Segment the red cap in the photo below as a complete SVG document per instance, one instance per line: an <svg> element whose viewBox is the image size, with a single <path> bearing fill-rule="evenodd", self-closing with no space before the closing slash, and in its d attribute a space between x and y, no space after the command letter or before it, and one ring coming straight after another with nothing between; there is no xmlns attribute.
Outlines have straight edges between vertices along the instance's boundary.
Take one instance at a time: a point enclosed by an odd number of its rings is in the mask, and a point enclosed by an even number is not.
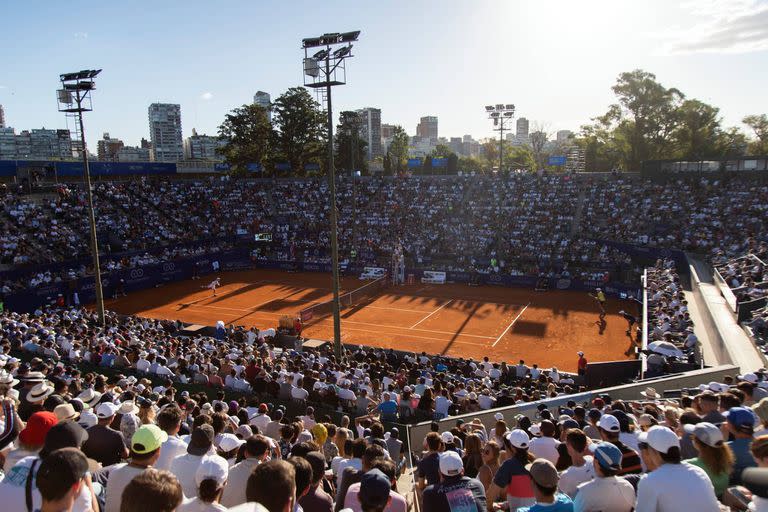
<svg viewBox="0 0 768 512"><path fill-rule="evenodd" d="M261 403L259 406L259 411L262 412L266 412L268 411L268 407L265 403Z"/></svg>
<svg viewBox="0 0 768 512"><path fill-rule="evenodd" d="M604 407L605 403L603 399L598 397L598 398L593 399L592 403L594 407L600 408Z"/></svg>
<svg viewBox="0 0 768 512"><path fill-rule="evenodd" d="M19 438L22 443L32 446L43 446L46 435L51 428L58 423L58 418L53 412L43 411L34 413L27 422L25 428L19 433Z"/></svg>

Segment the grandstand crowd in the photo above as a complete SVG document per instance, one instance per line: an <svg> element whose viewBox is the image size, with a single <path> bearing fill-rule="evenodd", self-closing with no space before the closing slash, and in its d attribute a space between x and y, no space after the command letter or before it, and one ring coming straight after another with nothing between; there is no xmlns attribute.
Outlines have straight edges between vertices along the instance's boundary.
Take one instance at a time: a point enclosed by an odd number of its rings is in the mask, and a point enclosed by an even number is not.
<svg viewBox="0 0 768 512"><path fill-rule="evenodd" d="M277 350L271 343L274 332L220 327L215 338L181 336L176 323L109 314L103 329L88 310L47 308L28 314L5 312L0 317L0 394L3 398L0 437L3 477L0 481L0 502L5 510L182 511L203 510L406 511L418 500L425 512L457 510L592 511L716 511L726 504L736 510L766 510L768 495L768 372L764 369L679 391L670 399L649 387L632 400L613 400L605 393L587 402L569 400L557 408L540 403L532 416L497 413L491 426L471 415L499 406L573 394L577 389L571 376L533 366L443 358L362 348L339 359L322 351ZM685 332L675 300L676 275L661 263L654 271L654 285L662 294L654 299L657 326L669 323ZM410 417L437 420L468 412L462 419L435 422L424 439L408 441L394 424ZM410 457L414 459L415 494L402 477Z"/></svg>

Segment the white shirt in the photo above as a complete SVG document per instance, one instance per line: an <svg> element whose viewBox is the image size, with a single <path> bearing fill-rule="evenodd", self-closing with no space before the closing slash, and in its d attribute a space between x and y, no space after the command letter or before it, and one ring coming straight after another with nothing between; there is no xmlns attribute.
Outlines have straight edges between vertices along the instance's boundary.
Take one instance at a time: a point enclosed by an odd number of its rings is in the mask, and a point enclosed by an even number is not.
<svg viewBox="0 0 768 512"><path fill-rule="evenodd" d="M532 440L529 445L530 452L537 458L544 458L556 465L559 455L557 448L560 444L560 442L553 438L549 437L539 437Z"/></svg>
<svg viewBox="0 0 768 512"><path fill-rule="evenodd" d="M106 501L105 512L120 512L122 496L124 489L133 478L147 469L144 467L138 467L130 466L124 462L113 467L109 475L106 488Z"/></svg>
<svg viewBox="0 0 768 512"><path fill-rule="evenodd" d="M595 476L593 462L593 457L589 456L584 456L585 462L582 466L572 466L561 473L558 486L561 491L572 498L576 495L576 490L579 485L585 482L591 481Z"/></svg>
<svg viewBox="0 0 768 512"><path fill-rule="evenodd" d="M350 459L342 459L337 467L337 488L341 486L341 482L343 473L346 467L351 467L359 471L362 469L362 460L358 458L352 458Z"/></svg>
<svg viewBox="0 0 768 512"><path fill-rule="evenodd" d="M197 487L195 479L195 474L203 459L203 456L193 455L188 453L174 459L173 460L170 467L170 472L176 476L180 483L185 497L190 498L197 496Z"/></svg>
<svg viewBox="0 0 768 512"><path fill-rule="evenodd" d="M665 464L645 476L639 481L637 495L636 512L678 512L684 510L689 510L699 512L719 512L719 507L712 483L706 473L701 468L685 463L679 464Z"/></svg>
<svg viewBox="0 0 768 512"><path fill-rule="evenodd" d="M439 414L444 416L448 416L448 408L452 405L452 401L441 395L435 398L435 414Z"/></svg>
<svg viewBox="0 0 768 512"><path fill-rule="evenodd" d="M207 503L202 501L197 497L193 499L182 503L176 510L176 512L226 512L228 509L217 503Z"/></svg>
<svg viewBox="0 0 768 512"><path fill-rule="evenodd" d="M167 440L162 444L159 457L157 461L153 466L155 469L162 470L169 470L172 462L174 458L184 455L187 451L187 444L182 439L177 436L169 436Z"/></svg>
<svg viewBox="0 0 768 512"><path fill-rule="evenodd" d="M599 477L579 485L574 501L574 512L630 512L635 504L635 491L631 484L621 477L612 476L603 478Z"/></svg>
<svg viewBox="0 0 768 512"><path fill-rule="evenodd" d="M254 458L247 458L230 468L229 475L221 500L221 504L227 507L232 507L246 502L247 501L245 492L247 481L252 471L259 463L258 459Z"/></svg>
<svg viewBox="0 0 768 512"><path fill-rule="evenodd" d="M252 418L251 418L249 422L251 426L255 426L258 427L260 432L264 433L268 424L270 423L271 419L267 414L258 414Z"/></svg>
<svg viewBox="0 0 768 512"><path fill-rule="evenodd" d="M35 474L32 481L32 510L39 510L42 505L42 497L36 485L36 474L41 464L39 457L31 456L22 459L16 464L11 469L0 483L0 508L4 511L26 511L26 481L33 462L37 460L35 467ZM82 485L80 493L76 499L72 508L73 512L92 512L90 491L86 485Z"/></svg>

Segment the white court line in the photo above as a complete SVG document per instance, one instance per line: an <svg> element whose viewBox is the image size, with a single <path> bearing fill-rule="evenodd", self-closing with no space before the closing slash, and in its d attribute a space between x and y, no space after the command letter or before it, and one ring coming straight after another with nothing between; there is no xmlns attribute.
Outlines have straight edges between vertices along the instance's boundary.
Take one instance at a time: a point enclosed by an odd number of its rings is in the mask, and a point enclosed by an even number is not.
<svg viewBox="0 0 768 512"><path fill-rule="evenodd" d="M431 340L438 341L444 343L450 341L443 338L436 338L416 335L408 333L410 334L407 334L408 338ZM487 347L487 343L476 343L468 341L463 341L457 340L453 343L468 345L472 345L476 346ZM345 331L355 331L364 332L369 334L375 332L368 329L363 329L345 326L343 329ZM381 333L397 336L402 336L398 333Z"/></svg>
<svg viewBox="0 0 768 512"><path fill-rule="evenodd" d="M367 308L375 309L390 310L422 314L426 311L420 310L406 309L402 308L398 308L379 306L365 305L363 309L369 309Z"/></svg>
<svg viewBox="0 0 768 512"><path fill-rule="evenodd" d="M429 318L436 313L452 302L453 302L453 298L435 310L425 317L423 318L412 326L409 328L411 329L415 328L418 325Z"/></svg>
<svg viewBox="0 0 768 512"><path fill-rule="evenodd" d="M491 346L491 347L495 347L496 345L501 339L513 326L516 322L521 316L530 304L530 302L529 302L512 321Z"/></svg>

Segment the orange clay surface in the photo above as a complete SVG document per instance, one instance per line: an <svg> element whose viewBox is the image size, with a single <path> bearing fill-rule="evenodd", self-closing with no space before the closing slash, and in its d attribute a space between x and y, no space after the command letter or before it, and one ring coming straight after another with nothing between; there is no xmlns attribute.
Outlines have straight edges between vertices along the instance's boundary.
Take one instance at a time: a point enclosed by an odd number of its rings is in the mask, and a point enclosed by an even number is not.
<svg viewBox="0 0 768 512"><path fill-rule="evenodd" d="M617 312L623 308L635 314L636 305L609 297L605 322L600 325L597 304L586 292L566 291L535 292L530 289L486 286L476 287L455 284L439 285L413 284L387 289L379 295L341 311L343 342L476 359L487 356L493 361L537 363L541 367L555 366L561 370L576 371L578 350L582 350L590 362L628 359L626 352L634 342L626 333L627 323ZM214 297L206 286L212 277L173 283L159 288L148 289L105 302L108 309L122 313L161 319L178 319L190 323L213 325L219 320L249 327L268 328L276 326L281 316L297 314L300 310L331 298L331 275L322 273L292 273L270 270L254 270L221 274L221 286ZM315 318L306 325L302 336L327 340L333 337L332 317ZM341 279L342 294L366 284L353 276Z"/></svg>

